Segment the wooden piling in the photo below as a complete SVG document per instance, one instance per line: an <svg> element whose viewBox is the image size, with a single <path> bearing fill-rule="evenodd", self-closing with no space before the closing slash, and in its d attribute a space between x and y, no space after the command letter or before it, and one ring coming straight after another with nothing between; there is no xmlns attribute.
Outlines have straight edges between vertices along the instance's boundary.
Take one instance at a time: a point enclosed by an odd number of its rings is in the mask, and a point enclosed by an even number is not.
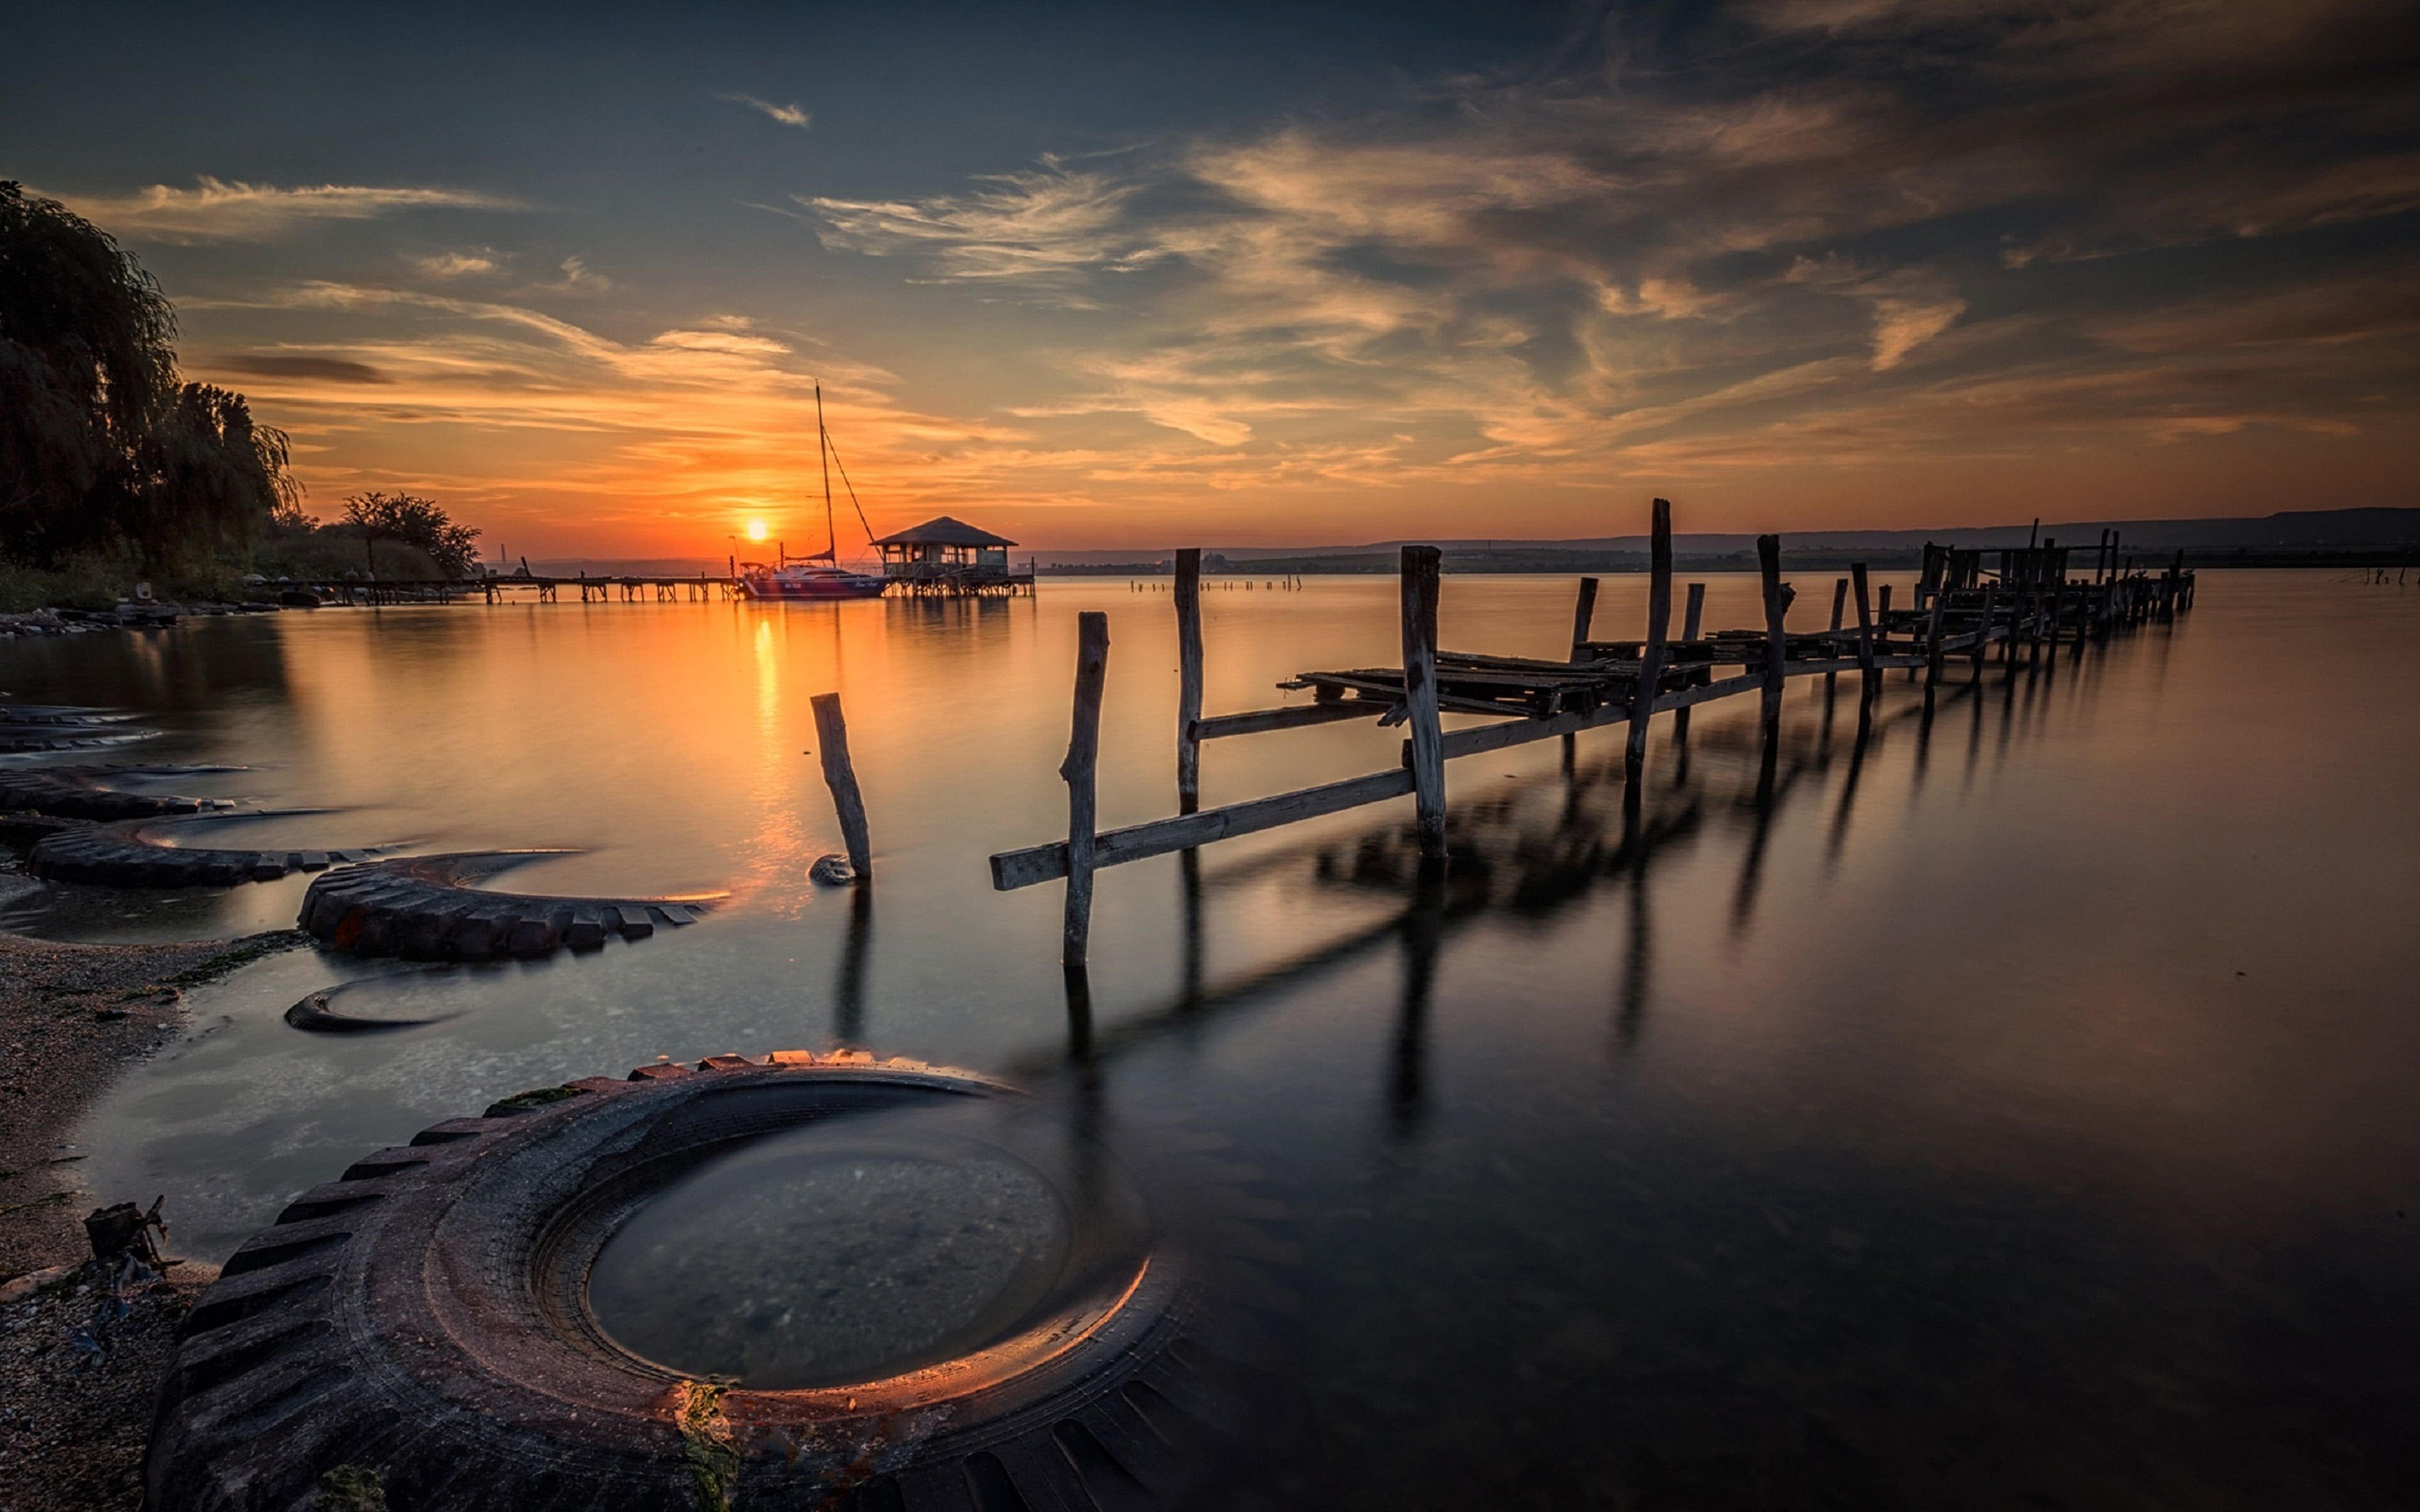
<svg viewBox="0 0 2420 1512"><path fill-rule="evenodd" d="M1402 643L1407 719L1420 851L1424 859L1440 860L1446 856L1446 819L1443 749L1436 681L1437 613L1441 552L1434 546L1406 546L1401 548L1400 585Z"/></svg>
<svg viewBox="0 0 2420 1512"><path fill-rule="evenodd" d="M1982 675L1993 630L1999 585L1995 581L1985 583L1980 616L1971 651L1972 673L1978 681Z"/></svg>
<svg viewBox="0 0 2420 1512"><path fill-rule="evenodd" d="M1927 628L1925 683L1928 690L1937 685L1943 669L1943 622L1947 594L1945 591L1932 595Z"/></svg>
<svg viewBox="0 0 2420 1512"><path fill-rule="evenodd" d="M1703 582L1694 582L1688 585L1682 639L1684 643L1695 643L1699 640L1702 626L1702 615L1706 586ZM1676 746L1685 747L1690 718L1690 709L1684 705L1674 714L1673 736Z"/></svg>
<svg viewBox="0 0 2420 1512"><path fill-rule="evenodd" d="M1569 660L1575 664L1583 660L1585 645L1591 632L1593 612L1599 587L1599 579L1584 576L1579 579L1575 602ZM1565 735L1561 742L1561 764L1565 777L1575 775L1576 767L1576 735Z"/></svg>
<svg viewBox="0 0 2420 1512"><path fill-rule="evenodd" d="M1671 592L1672 553L1670 502L1660 498L1652 501L1651 580L1646 640L1642 647L1640 672L1632 698L1625 757L1625 770L1635 777L1644 764L1649 726L1668 658Z"/></svg>
<svg viewBox="0 0 2420 1512"><path fill-rule="evenodd" d="M1850 585L1848 578L1837 579L1828 629L1836 636L1843 627L1845 601ZM1827 672L1824 679L1824 693L1827 708L1836 692L1837 673ZM1836 641L1827 647L1827 655L1837 657L1838 649Z"/></svg>
<svg viewBox="0 0 2420 1512"><path fill-rule="evenodd" d="M871 850L866 813L849 754L844 716L839 695L835 692L816 695L810 700L823 777L830 792L851 867L858 885L864 886L871 877Z"/></svg>
<svg viewBox="0 0 2420 1512"><path fill-rule="evenodd" d="M1851 568L1857 617L1861 699L1869 702L1879 694L1881 672L1877 663L1874 638L1874 620L1869 598L1868 568L1866 563L1856 562Z"/></svg>
<svg viewBox="0 0 2420 1512"><path fill-rule="evenodd" d="M1177 781L1180 812L1191 813L1199 809L1200 719L1202 696L1202 642L1199 599L1201 549L1195 547L1177 550L1173 596L1177 619L1180 665L1178 720Z"/></svg>
<svg viewBox="0 0 2420 1512"><path fill-rule="evenodd" d="M1757 543L1767 632L1767 646L1761 693L1761 718L1768 735L1776 731L1783 699L1787 649L1784 610L1780 595L1778 535L1760 535Z"/></svg>
<svg viewBox="0 0 2420 1512"><path fill-rule="evenodd" d="M1590 635L1594 607L1599 589L1599 579L1585 576L1579 579L1575 611L1569 660L1576 663L1582 659L1584 646Z"/></svg>
<svg viewBox="0 0 2420 1512"><path fill-rule="evenodd" d="M1069 749L1059 772L1069 788L1069 825L1062 964L1079 969L1087 961L1096 821L1096 778L1099 729L1109 641L1106 613L1086 610L1078 615L1078 642Z"/></svg>

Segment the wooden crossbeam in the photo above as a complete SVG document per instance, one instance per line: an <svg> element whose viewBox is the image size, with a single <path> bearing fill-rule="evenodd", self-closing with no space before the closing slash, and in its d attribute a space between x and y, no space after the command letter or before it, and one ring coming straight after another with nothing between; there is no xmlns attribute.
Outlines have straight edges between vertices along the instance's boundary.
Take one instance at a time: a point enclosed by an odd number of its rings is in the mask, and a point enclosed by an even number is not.
<svg viewBox="0 0 2420 1512"><path fill-rule="evenodd" d="M1156 856L1404 795L1414 790L1408 766L1099 833L1093 837L1091 870ZM1568 714L1547 718L1514 718L1443 733L1440 760L1481 754L1539 740L1628 722L1628 705L1617 702L1590 714ZM995 855L989 858L996 890L1014 890L1066 876L1067 842L1056 841ZM1762 689L1761 674L1721 680L1664 694L1655 701L1655 713L1669 712ZM1791 677L1857 670L1858 660L1852 657L1797 661L1785 668ZM1879 668L1923 666L1922 656L1876 657Z"/></svg>
<svg viewBox="0 0 2420 1512"><path fill-rule="evenodd" d="M1091 866L1097 869L1187 849L1412 793L1414 779L1409 769L1394 769L1307 789L1099 833L1093 837ZM1058 879L1067 875L1067 846L1062 841L994 855L990 859L995 889L1006 891Z"/></svg>

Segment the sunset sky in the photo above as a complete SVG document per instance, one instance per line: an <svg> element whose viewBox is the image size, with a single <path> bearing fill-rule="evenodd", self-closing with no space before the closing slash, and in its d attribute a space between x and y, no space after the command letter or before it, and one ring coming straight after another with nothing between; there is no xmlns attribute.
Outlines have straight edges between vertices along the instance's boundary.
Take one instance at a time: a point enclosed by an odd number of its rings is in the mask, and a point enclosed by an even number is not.
<svg viewBox="0 0 2420 1512"><path fill-rule="evenodd" d="M317 512L366 486L429 492L517 555L718 558L752 517L799 547L821 533L812 384L820 379L840 454L877 530L951 512L1041 548L1331 543L1408 536L1588 536L1639 530L1650 494L1672 496L1685 531L1931 525L2412 503L2420 464L2420 102L2408 7L2365 0L1747 0L1725 6L1108 8L361 8L41 7L9 23L0 175L67 201L134 251L178 305L187 374L237 388L290 434Z"/></svg>

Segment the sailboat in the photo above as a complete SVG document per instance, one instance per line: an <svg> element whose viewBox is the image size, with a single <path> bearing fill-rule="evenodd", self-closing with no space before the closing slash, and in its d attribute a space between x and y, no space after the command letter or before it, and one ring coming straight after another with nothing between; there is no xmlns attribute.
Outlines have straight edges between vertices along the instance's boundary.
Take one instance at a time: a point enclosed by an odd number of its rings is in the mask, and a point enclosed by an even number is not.
<svg viewBox="0 0 2420 1512"><path fill-rule="evenodd" d="M777 546L777 563L770 566L756 563L738 563L738 578L743 592L752 597L787 599L856 599L878 597L886 591L885 578L853 571L838 566L830 487L832 449L824 422L819 383L815 394L827 521L827 549L794 559Z"/></svg>

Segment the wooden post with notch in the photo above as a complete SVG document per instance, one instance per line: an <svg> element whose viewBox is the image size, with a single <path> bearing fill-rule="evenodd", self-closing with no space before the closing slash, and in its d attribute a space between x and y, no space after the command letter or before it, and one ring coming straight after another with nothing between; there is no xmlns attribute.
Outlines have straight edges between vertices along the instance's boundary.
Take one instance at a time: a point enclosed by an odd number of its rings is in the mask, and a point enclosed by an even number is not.
<svg viewBox="0 0 2420 1512"><path fill-rule="evenodd" d="M851 762L840 696L837 692L815 695L810 700L822 774L830 792L851 868L860 886L869 881L871 873L871 849L866 812Z"/></svg>
<svg viewBox="0 0 2420 1512"><path fill-rule="evenodd" d="M1105 612L1086 611L1078 615L1078 641L1069 748L1059 771L1069 789L1069 824L1066 886L1063 940L1063 965L1080 968L1087 961L1096 821L1096 781L1100 717L1109 639Z"/></svg>
<svg viewBox="0 0 2420 1512"><path fill-rule="evenodd" d="M1446 856L1446 814L1442 738L1436 681L1437 616L1441 553L1437 548L1424 545L1401 548L1400 571L1401 625L1406 711L1421 857L1438 861Z"/></svg>
<svg viewBox="0 0 2420 1512"><path fill-rule="evenodd" d="M1778 535L1760 535L1757 544L1767 633L1766 652L1761 694L1761 718L1768 735L1776 731L1783 700L1787 648L1784 609L1780 594Z"/></svg>
<svg viewBox="0 0 2420 1512"><path fill-rule="evenodd" d="M1594 608L1599 589L1599 579L1584 576L1579 579L1575 603L1569 660L1576 664L1582 659L1584 644L1590 640Z"/></svg>
<svg viewBox="0 0 2420 1512"><path fill-rule="evenodd" d="M1173 597L1177 619L1180 669L1178 720L1177 781L1180 813L1193 813L1199 809L1200 740L1198 731L1202 697L1202 642L1199 594L1202 549L1195 548L1177 550Z"/></svg>
<svg viewBox="0 0 2420 1512"><path fill-rule="evenodd" d="M1641 769L1645 758L1648 731L1668 658L1671 594L1672 557L1670 502L1658 497L1652 504L1651 579L1646 636L1637 682L1634 685L1625 756L1626 770L1634 776Z"/></svg>

